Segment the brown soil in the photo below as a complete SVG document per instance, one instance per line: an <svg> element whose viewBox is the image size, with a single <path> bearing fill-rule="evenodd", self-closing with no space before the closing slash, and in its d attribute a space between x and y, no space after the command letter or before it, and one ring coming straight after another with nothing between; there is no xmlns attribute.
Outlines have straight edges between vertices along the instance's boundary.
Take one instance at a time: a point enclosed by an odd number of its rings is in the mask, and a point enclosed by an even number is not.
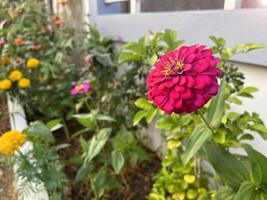
<svg viewBox="0 0 267 200"><path fill-rule="evenodd" d="M14 184L13 186L14 181L13 176L12 169L8 168L5 164L0 162L0 200L16 200L16 193L14 189ZM7 108L6 100L5 96L0 96L0 135L4 132L9 130L10 129L9 118L7 114L8 111Z"/></svg>
<svg viewBox="0 0 267 200"><path fill-rule="evenodd" d="M156 153L146 149L146 150L150 157L149 161L144 161L140 163L134 167L129 164L129 165L125 167L123 173L115 177L120 181L122 185L121 189L116 189L112 190L101 199L104 200L146 200L148 195L151 190L154 175L158 172L161 167L161 162ZM65 196L64 200L88 200L93 199L92 193L90 191L90 184L83 182L79 184L74 183L75 177L80 167L76 165L68 165L65 169L65 173L68 177L70 183L67 187L64 192ZM63 160L69 160L67 159L74 155L79 155L79 143L73 142L70 147L60 152L60 155ZM64 138L56 138L61 140ZM62 136L62 134L57 134Z"/></svg>
<svg viewBox="0 0 267 200"><path fill-rule="evenodd" d="M10 126L9 121L9 117L7 113L8 111L7 106L6 99L4 95L0 95L0 135L4 132L9 130Z"/></svg>
<svg viewBox="0 0 267 200"><path fill-rule="evenodd" d="M126 175L120 177L120 180L123 184L123 188L120 190L114 190L109 193L109 198L106 199L111 200L146 200L148 195L150 192L152 187L154 175L158 172L161 167L161 163L159 158L156 156L155 152L149 152L150 154L151 159L148 161L144 161L134 168L129 167L125 167L128 169L127 170L124 174Z"/></svg>

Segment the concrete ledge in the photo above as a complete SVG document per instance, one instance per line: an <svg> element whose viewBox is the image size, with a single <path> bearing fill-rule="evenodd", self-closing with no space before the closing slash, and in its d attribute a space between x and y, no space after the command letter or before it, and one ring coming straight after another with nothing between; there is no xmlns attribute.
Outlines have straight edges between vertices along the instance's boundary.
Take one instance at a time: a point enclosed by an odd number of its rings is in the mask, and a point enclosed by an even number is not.
<svg viewBox="0 0 267 200"><path fill-rule="evenodd" d="M46 190L43 184L38 184L30 182L26 184L25 183L21 177L16 176L16 189L18 194L17 199L18 200L49 200L49 198ZM27 123L24 110L23 109L21 105L16 100L12 101L9 95L7 98L9 115L11 127L12 130L23 131L26 127L27 129ZM25 153L29 152L32 148L32 144L30 142L26 142L24 146L21 149L21 153ZM27 194L23 192L25 187L33 188L34 190L35 191L30 190L26 190L31 192L27 192ZM15 175L18 168L17 164L15 167L14 165L14 169ZM36 191L38 192L33 192Z"/></svg>

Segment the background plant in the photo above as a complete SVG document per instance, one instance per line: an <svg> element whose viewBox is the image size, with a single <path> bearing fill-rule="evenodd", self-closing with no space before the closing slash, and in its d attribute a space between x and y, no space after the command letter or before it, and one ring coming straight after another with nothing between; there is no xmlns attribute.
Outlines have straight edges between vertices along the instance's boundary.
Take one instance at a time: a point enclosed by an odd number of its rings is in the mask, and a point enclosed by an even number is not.
<svg viewBox="0 0 267 200"><path fill-rule="evenodd" d="M25 134L28 142L31 142L32 146L27 151L21 149L17 151L11 155L5 156L0 155L1 159L5 160L9 165L14 167L17 175L20 177L20 185L18 190L18 194L24 199L28 199L29 194L32 192L34 193L44 189L48 192L49 199L54 200L60 200L64 198L64 194L63 190L67 182L66 176L63 172L63 165L59 158L58 151L63 148L66 148L67 144L55 145L55 139L52 133L55 130L60 127L58 123L51 121L46 124L41 121L37 121L30 124L31 125L20 134ZM25 145L31 146L29 143Z"/></svg>
<svg viewBox="0 0 267 200"><path fill-rule="evenodd" d="M128 86L124 81L130 70L121 70L121 65L118 64L118 47L115 39L101 36L95 27L90 27L88 35L84 43L83 49L84 53L84 66L81 72L81 82L89 82L91 87L88 92L74 96L73 101L75 104L73 111L68 113L68 124L74 124L76 128L70 131L70 142L78 145L79 149L75 155L71 155L67 161L67 165L79 167L75 180L77 185L87 185L88 189L84 195L84 199L88 198L103 199L108 198L110 190L122 187L122 182L128 167L133 168L141 161L149 159L148 155L136 137L138 130L129 122L134 114L133 110L134 106L133 102L140 94L135 77L131 77L128 81L133 81L136 86L134 90L128 90ZM78 123L83 127L79 128Z"/></svg>
<svg viewBox="0 0 267 200"><path fill-rule="evenodd" d="M234 54L246 52L262 47L261 45L248 43L241 45L237 45L231 48L225 48L225 39L212 36L209 38L215 43L211 50L222 59L220 66L224 75L221 81L220 91L217 96L210 101L201 111L205 116L206 120L204 122L199 114L166 115L154 108L152 104L145 99L139 99L134 103L140 110L136 114L134 118L134 125L138 124L144 117L149 124L155 116L156 121L156 126L164 131L164 135L168 142L168 147L172 149L168 151L163 162L163 168L157 176L152 192L149 197L151 200L168 199L203 199L203 197L199 191L195 197L185 196L174 196L177 191L171 191L167 188L174 183L168 183L169 177L182 177L183 171L175 170L176 162L182 165L186 165L194 160L198 160L198 162L194 162L193 166L201 171L206 169L201 167L204 160L209 162L215 171L213 181L212 187L206 187L206 191L216 189L216 193L210 192L204 199L264 199L266 198L266 186L264 183L264 172L263 168L266 158L261 154L245 143L253 138L252 132L256 132L264 139L266 139L266 129L258 114L249 112L237 113L231 110L232 104L242 105L241 97L252 98L257 89L253 87L244 87L244 76L233 63L228 61ZM177 41L175 31L167 30L160 33L153 33L146 37L148 42L146 48L146 52L155 52L140 60L135 57L139 52L135 49L129 48L129 44L125 45L120 60L129 62L133 65L140 65L139 62L146 63L152 58L155 57L154 61L162 54L179 46L180 40ZM235 147L244 148L248 156L242 156L231 153L229 148L237 148ZM162 37L162 34L172 33L167 43ZM195 170L194 174L199 180L208 178L206 173L199 177ZM257 157L258 166L254 166L255 160L251 157ZM176 152L172 159L169 159L174 150ZM205 129L207 122L209 127ZM178 185L177 190L182 189ZM166 169L166 162L169 164ZM163 43L164 47L160 47Z"/></svg>
<svg viewBox="0 0 267 200"><path fill-rule="evenodd" d="M76 32L65 23L56 25L47 12L44 2L35 0L33 1L29 0L23 1L17 0L12 2L3 0L0 5L0 20L1 18L0 39L5 42L0 46L1 66L0 80L6 79L12 70L20 70L25 78L30 79L32 85L28 88L19 88L16 81L13 82L12 86L8 91L11 97L18 98L21 103L24 107L29 120L34 120L38 117L48 120L50 118L65 115L66 111L73 107L71 97L69 94L72 82L77 81L79 77L79 67L75 64L80 63L72 58L77 44L75 43L73 35ZM27 61L32 58L36 58L40 61L40 65L36 69L27 67Z"/></svg>

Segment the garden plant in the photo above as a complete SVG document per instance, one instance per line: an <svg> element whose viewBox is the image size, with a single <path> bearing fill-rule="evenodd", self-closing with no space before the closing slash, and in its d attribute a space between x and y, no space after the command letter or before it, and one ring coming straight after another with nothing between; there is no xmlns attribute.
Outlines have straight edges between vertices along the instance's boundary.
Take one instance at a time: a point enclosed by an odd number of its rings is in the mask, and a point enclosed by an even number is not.
<svg viewBox="0 0 267 200"><path fill-rule="evenodd" d="M176 31L167 29L161 32L152 32L136 41L122 45L114 38L102 36L94 26L88 27L88 31L74 29L57 14L52 16L48 13L44 4L37 0L1 0L0 5L0 92L10 97L12 102L18 101L24 107L29 127L22 131L11 130L0 135L0 160L16 167L16 175L22 178L24 187L17 192L26 199L30 191L37 191L44 186L51 200L72 199L130 199L141 200L145 198L152 200L267 200L267 158L252 147L249 143L257 133L263 140L267 140L267 130L257 113L246 111L240 113L235 111L235 106L242 106L242 98L253 98L253 93L258 92L255 87L245 85L245 77L230 59L234 55L262 48L260 44L247 43L228 48L224 39L220 37L209 36L213 44L210 48L200 44L186 45L184 40L179 40ZM156 153L146 147L140 132L147 132L147 127L154 125L160 130L166 141L166 152L160 152L161 160ZM30 141L33 147L25 153L20 147ZM66 6L69 1L58 1L60 6ZM241 154L235 153L236 149L243 150ZM140 183L139 189L134 187Z"/></svg>
<svg viewBox="0 0 267 200"><path fill-rule="evenodd" d="M180 46L183 42L177 39L177 33L171 29L158 33L152 33L148 36L142 37L138 42L126 44L120 57L122 62L127 62L142 67L150 67L151 69L146 81L148 92L146 93L147 99L143 98L138 99L134 104L140 109L133 118L135 126L144 118L148 124L155 118L157 128L164 131L163 137L166 137L168 150L162 162L162 168L155 178L155 182L148 199L154 200L175 199L214 199L219 200L232 199L236 200L263 199L267 198L265 179L267 158L249 145L248 141L254 139L253 132L257 132L265 141L267 130L258 114L249 112L237 113L232 108L232 104L242 105L242 98L253 98L253 93L258 90L254 87L244 85L245 77L229 59L237 53L243 53L263 47L262 45L249 43L235 46L227 49L225 39L209 36L214 45L209 49L202 45ZM236 148L245 150L246 154L234 154ZM152 57L155 66L151 68L150 61ZM219 79L217 83L216 76Z"/></svg>

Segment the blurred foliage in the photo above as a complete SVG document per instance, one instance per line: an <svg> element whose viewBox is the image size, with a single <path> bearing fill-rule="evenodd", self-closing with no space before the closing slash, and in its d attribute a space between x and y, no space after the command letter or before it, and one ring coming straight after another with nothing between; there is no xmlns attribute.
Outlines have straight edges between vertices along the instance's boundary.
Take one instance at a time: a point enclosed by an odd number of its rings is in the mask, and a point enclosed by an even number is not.
<svg viewBox="0 0 267 200"><path fill-rule="evenodd" d="M72 98L69 94L73 82L79 81L80 73L79 61L72 58L78 45L73 35L78 33L66 24L59 26L55 26L53 22L53 18L47 14L44 2L36 0L27 0L23 1L17 0L14 1L4 0L0 4L0 16L1 21L0 34L0 39L4 40L6 44L0 45L0 58L9 57L9 64L0 63L0 80L8 78L8 74L13 70L20 70L25 77L31 80L31 87L26 89L21 89L17 87L17 83L13 81L12 88L8 91L12 98L18 98L25 108L28 119L33 120L37 118L49 119L53 117L62 116L73 107ZM27 60L34 57L40 61L40 66L35 69L27 67ZM18 39L21 44L18 44Z"/></svg>
<svg viewBox="0 0 267 200"><path fill-rule="evenodd" d="M101 36L95 27L91 27L83 46L85 66L82 77L85 77L81 81L89 81L91 86L89 92L75 96L74 101L76 104L76 110L74 114L70 116L69 120L78 122L83 128L74 133L70 133L73 141L79 139L79 143L81 147L81 153L72 156L69 160L69 163L80 167L76 177L77 184L81 184L85 182L89 182L91 190L88 190L85 199L91 191L94 199L108 198L108 192L113 189L117 189L121 187L120 178L127 170L128 166L134 166L141 161L150 159L148 155L141 145L136 136L139 130L132 126L131 121L134 114L133 110L135 109L133 102L136 98L140 97L143 91L139 92L138 83L134 76L129 80L135 89L131 91L125 83L125 77L132 73L130 69L120 69L124 67L118 64L119 47L115 39Z"/></svg>

